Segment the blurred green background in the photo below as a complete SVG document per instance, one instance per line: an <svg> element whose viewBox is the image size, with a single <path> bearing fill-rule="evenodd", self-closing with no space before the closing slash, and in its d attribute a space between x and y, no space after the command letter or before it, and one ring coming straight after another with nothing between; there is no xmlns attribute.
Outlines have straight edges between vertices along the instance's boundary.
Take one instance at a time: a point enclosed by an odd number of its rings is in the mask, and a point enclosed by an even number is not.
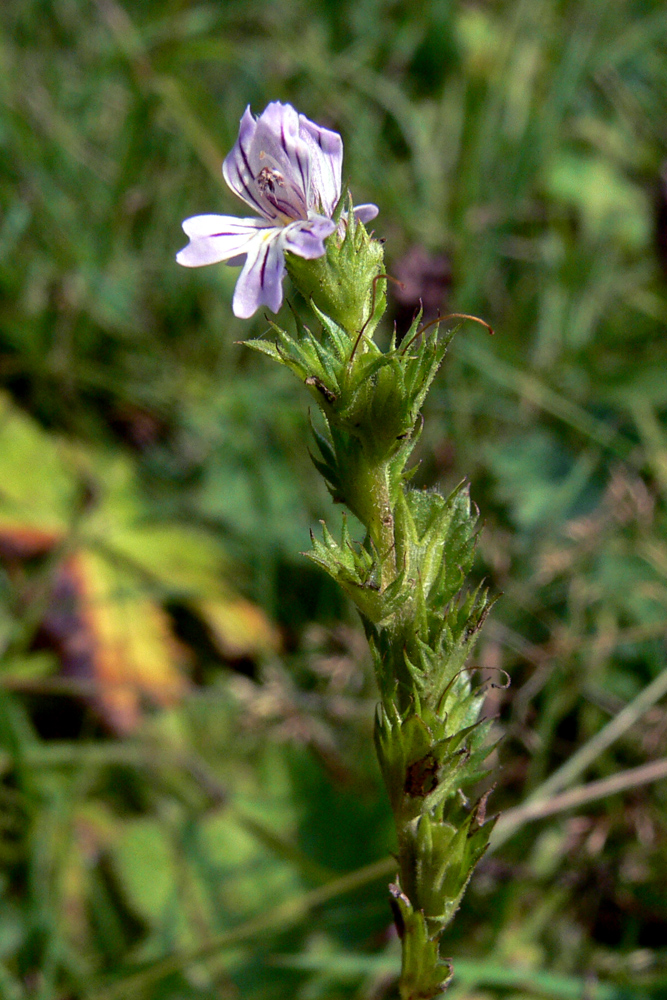
<svg viewBox="0 0 667 1000"><path fill-rule="evenodd" d="M512 686L490 686L486 712L498 718L492 811L519 806L576 751L580 765L560 787L624 775L625 788L517 827L481 864L443 946L457 967L450 997L613 1000L667 995L667 781L640 781L633 769L667 757L666 671L667 585L667 10L660 0L334 0L3 0L0 12L0 994L6 1000L92 998L375 1000L393 997L399 950L386 904L393 830L372 750L373 682L359 623L332 585L300 556L318 519L340 520L309 461L307 399L299 384L234 342L266 331L265 317L236 321L229 306L237 271L220 265L189 272L174 265L182 219L202 212L246 213L223 186L220 167L248 103L256 114L276 98L341 133L355 201L376 201L389 272L403 281L385 321L405 330L421 297L429 319L439 311L476 312L495 328L494 338L472 323L461 329L428 401L416 482L446 491L467 476L484 522L477 571L501 596L475 655L490 681L511 674ZM590 741L625 709L614 741Z"/></svg>

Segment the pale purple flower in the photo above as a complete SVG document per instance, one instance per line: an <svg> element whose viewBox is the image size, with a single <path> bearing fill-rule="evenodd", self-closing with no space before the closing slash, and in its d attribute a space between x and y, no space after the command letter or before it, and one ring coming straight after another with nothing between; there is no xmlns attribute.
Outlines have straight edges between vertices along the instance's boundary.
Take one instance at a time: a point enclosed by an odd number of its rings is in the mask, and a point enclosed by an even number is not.
<svg viewBox="0 0 667 1000"><path fill-rule="evenodd" d="M288 104L271 102L257 120L247 108L241 120L238 140L222 165L223 177L235 194L253 208L259 217L242 219L211 214L192 217L182 223L190 242L175 258L183 266L194 267L223 261L238 265L246 258L234 292L233 311L238 318L249 318L263 304L276 313L282 304L282 282L285 272L284 251L289 251L306 259L320 258L325 252L324 240L334 232L336 224L331 217L340 197L343 147L340 135L314 124ZM366 204L354 208L355 216L363 222L372 220L379 212L375 205Z"/></svg>

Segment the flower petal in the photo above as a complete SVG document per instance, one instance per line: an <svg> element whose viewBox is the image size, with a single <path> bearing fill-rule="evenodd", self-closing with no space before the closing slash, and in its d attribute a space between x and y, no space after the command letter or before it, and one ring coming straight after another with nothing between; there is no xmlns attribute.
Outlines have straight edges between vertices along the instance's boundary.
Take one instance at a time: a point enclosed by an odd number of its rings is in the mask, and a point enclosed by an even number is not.
<svg viewBox="0 0 667 1000"><path fill-rule="evenodd" d="M226 182L236 195L265 217L265 209L256 189L256 178L250 165L249 154L252 143L257 127L257 123L248 106L241 119L238 138L233 148L223 162L222 171Z"/></svg>
<svg viewBox="0 0 667 1000"><path fill-rule="evenodd" d="M306 220L293 223L284 228L282 236L284 249L306 259L313 259L323 256L326 251L324 240L336 230L336 224L330 219L318 215Z"/></svg>
<svg viewBox="0 0 667 1000"><path fill-rule="evenodd" d="M285 271L284 256L280 238L280 231L276 231L272 236L265 236L251 245L243 268L237 282L233 299L233 311L235 316L246 319L251 317L260 306L265 305L275 313L280 309L283 297L282 282Z"/></svg>
<svg viewBox="0 0 667 1000"><path fill-rule="evenodd" d="M227 182L234 192L268 219L283 222L306 218L308 205L307 194L311 182L307 147L299 136L299 121L297 112L289 105L272 101L256 121L248 108L243 116L238 141L223 163L223 173Z"/></svg>
<svg viewBox="0 0 667 1000"><path fill-rule="evenodd" d="M252 242L257 240L266 230L273 231L269 223L259 219L237 219L232 217L215 215L202 215L189 218L183 222L183 229L190 238L190 243L177 254L176 259L179 264L188 267L195 267L220 262L247 253Z"/></svg>
<svg viewBox="0 0 667 1000"><path fill-rule="evenodd" d="M356 218L363 223L370 221L378 215L379 209L376 205L369 203L354 207L354 213Z"/></svg>
<svg viewBox="0 0 667 1000"><path fill-rule="evenodd" d="M338 133L321 127L312 122L303 115L299 115L299 126L301 137L307 146L311 163L310 194L309 208L318 210L320 201L322 211L330 217L340 197L343 150L342 139Z"/></svg>

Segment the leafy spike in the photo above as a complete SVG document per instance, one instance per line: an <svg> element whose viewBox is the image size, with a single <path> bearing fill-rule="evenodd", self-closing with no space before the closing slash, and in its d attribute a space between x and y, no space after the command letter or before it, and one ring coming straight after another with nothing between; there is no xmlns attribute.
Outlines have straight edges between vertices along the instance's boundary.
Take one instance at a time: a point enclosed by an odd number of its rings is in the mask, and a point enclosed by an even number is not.
<svg viewBox="0 0 667 1000"><path fill-rule="evenodd" d="M350 196L344 196L335 209L338 228L328 241L325 256L313 261L285 255L291 277L311 304L322 330L317 336L297 320L294 336L272 323L274 340L249 341L249 346L286 366L304 383L324 415L324 431L311 424L315 447L312 459L334 499L345 504L367 530L363 544L353 539L345 516L339 542L324 523L307 556L338 583L358 608L368 638L380 694L375 726L375 747L396 823L398 880L391 888L392 905L403 953L400 987L401 1000L429 1000L447 987L452 971L437 953L440 935L457 910L476 863L485 852L493 822L481 823L482 810L468 804L463 792L485 776L491 721L479 719L484 694L467 662L491 603L485 588L465 589L473 561L478 528L466 481L448 494L411 488L406 466L422 430L421 408L457 328L428 333L417 313L403 343L397 349L395 332L388 350L382 352L372 337L385 305L386 276L382 273L382 249L355 217Z"/></svg>

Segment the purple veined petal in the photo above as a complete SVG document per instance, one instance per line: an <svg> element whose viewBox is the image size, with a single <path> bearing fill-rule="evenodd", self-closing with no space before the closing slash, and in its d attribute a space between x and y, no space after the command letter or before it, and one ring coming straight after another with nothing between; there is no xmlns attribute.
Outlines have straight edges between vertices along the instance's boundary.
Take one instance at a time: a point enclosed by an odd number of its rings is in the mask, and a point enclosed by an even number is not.
<svg viewBox="0 0 667 1000"><path fill-rule="evenodd" d="M229 186L248 203L253 205L264 217L284 224L307 217L308 203L307 193L310 185L310 165L307 147L300 137L298 113L290 106L272 101L256 121L247 109L241 123L239 139L223 164L223 173Z"/></svg>
<svg viewBox="0 0 667 1000"><path fill-rule="evenodd" d="M276 314L282 303L283 295L282 282L285 271L284 256L280 238L282 232L278 229L271 237L264 237L253 244L249 250L245 264L237 281L233 299L233 311L235 316L245 319L249 318L264 304Z"/></svg>
<svg viewBox="0 0 667 1000"><path fill-rule="evenodd" d="M183 222L183 229L190 238L190 243L177 254L176 259L179 264L188 267L195 267L219 262L247 253L254 242L261 238L263 233L275 231L270 224L261 219L238 219L228 216L203 215L190 218Z"/></svg>
<svg viewBox="0 0 667 1000"><path fill-rule="evenodd" d="M261 193L257 187L257 178L251 167L249 155L257 127L257 123L248 105L240 121L239 136L234 146L223 162L222 170L225 181L235 194L263 216L267 217ZM268 217L272 219L276 216L272 213Z"/></svg>
<svg viewBox="0 0 667 1000"><path fill-rule="evenodd" d="M379 212L379 208L373 204L369 203L353 207L354 214L357 219L363 223L369 222L377 216Z"/></svg>
<svg viewBox="0 0 667 1000"><path fill-rule="evenodd" d="M270 189L264 193L268 201L281 203L280 211L293 219L306 218L308 208L307 197L310 184L310 161L307 147L300 136L299 115L291 105L278 102L271 102L257 120L257 127L252 146L251 157L252 167L259 169L258 181Z"/></svg>
<svg viewBox="0 0 667 1000"><path fill-rule="evenodd" d="M248 106L245 110L239 126L239 136L224 160L222 166L222 174L232 191L243 201L261 215L265 214L264 207L254 191L255 185L255 176L252 171L248 154L257 126L254 116Z"/></svg>
<svg viewBox="0 0 667 1000"><path fill-rule="evenodd" d="M271 228L270 222L266 220L257 218L239 218L235 216L231 216L212 214L203 214L186 219L182 224L183 231L191 238L219 236L225 235L242 237L262 229Z"/></svg>
<svg viewBox="0 0 667 1000"><path fill-rule="evenodd" d="M311 182L309 194L309 208L317 210L319 201L325 214L331 215L340 197L343 153L343 142L338 133L321 127L312 122L303 115L299 115L299 125L301 137L307 145L311 162Z"/></svg>
<svg viewBox="0 0 667 1000"><path fill-rule="evenodd" d="M285 249L305 259L314 259L323 256L326 251L324 240L335 231L336 225L331 219L320 216L314 216L307 220L296 222L286 227L282 233L282 244Z"/></svg>

